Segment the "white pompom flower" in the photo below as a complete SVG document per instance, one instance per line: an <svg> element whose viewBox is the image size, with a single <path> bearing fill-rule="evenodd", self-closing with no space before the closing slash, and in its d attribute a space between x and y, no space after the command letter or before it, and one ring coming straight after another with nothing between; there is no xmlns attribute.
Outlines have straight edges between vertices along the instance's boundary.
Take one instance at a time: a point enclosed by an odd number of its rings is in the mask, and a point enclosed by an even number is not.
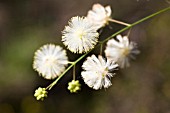
<svg viewBox="0 0 170 113"><path fill-rule="evenodd" d="M94 26L94 24L89 21L88 21L86 17L81 17L75 16L77 17L72 17L70 21L69 20L69 25L65 27L65 28L62 32L62 40L65 46L67 46L67 47L71 52L75 53L79 53L79 54L88 52L90 50L97 44L99 36L99 33L97 31L96 26Z"/></svg>
<svg viewBox="0 0 170 113"><path fill-rule="evenodd" d="M66 51L62 49L62 47L54 45L55 44L47 44L43 46L35 52L34 60L33 63L33 67L40 75L46 79L53 79L60 75L65 69L66 65L67 67L68 62L68 58L66 54Z"/></svg>
<svg viewBox="0 0 170 113"><path fill-rule="evenodd" d="M111 76L112 78L115 73L112 72L118 67L118 64L115 64L115 62L110 60L105 61L105 59L101 56L99 54L98 59L95 55L91 55L93 56L87 58L87 60L83 63L82 68L85 70L81 72L82 77L85 83L90 87L96 90L103 88L101 87L107 88L112 85L111 80Z"/></svg>
<svg viewBox="0 0 170 113"><path fill-rule="evenodd" d="M117 35L117 40L113 39L109 40L107 43L106 49L105 50L105 54L107 58L115 61L119 64L120 68L122 68L129 67L130 65L129 61L131 57L132 59L136 58L133 56L136 55L140 53L140 52L137 48L137 44L134 42L130 42L127 36L122 37L121 35Z"/></svg>
<svg viewBox="0 0 170 113"><path fill-rule="evenodd" d="M107 6L105 7L98 3L96 5L95 3L92 7L92 10L88 11L87 16L88 19L94 24L95 24L98 29L99 29L107 25L108 23L109 25L109 21L112 22L113 22L127 26L129 26L129 24L116 20L111 18L111 15L112 11L110 6Z"/></svg>
<svg viewBox="0 0 170 113"><path fill-rule="evenodd" d="M94 4L92 8L92 10L88 11L87 18L90 20L99 28L103 27L108 24L111 14L112 10L111 12L111 7L109 6L104 7L100 4L96 3L98 4Z"/></svg>

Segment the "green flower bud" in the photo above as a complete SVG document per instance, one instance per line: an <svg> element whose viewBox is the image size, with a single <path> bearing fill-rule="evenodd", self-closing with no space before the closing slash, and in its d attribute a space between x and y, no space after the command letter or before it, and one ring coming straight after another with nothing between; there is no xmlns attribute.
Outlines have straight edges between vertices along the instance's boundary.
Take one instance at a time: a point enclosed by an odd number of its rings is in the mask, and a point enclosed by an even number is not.
<svg viewBox="0 0 170 113"><path fill-rule="evenodd" d="M72 80L72 81L68 83L68 91L69 89L71 93L77 93L77 91L81 89L81 87L80 89L81 85L78 80L74 81L76 80Z"/></svg>
<svg viewBox="0 0 170 113"><path fill-rule="evenodd" d="M40 87L36 90L35 91L34 96L35 96L37 100L42 100L43 101L46 96L47 98L47 95L48 91L47 93L46 88L42 88Z"/></svg>

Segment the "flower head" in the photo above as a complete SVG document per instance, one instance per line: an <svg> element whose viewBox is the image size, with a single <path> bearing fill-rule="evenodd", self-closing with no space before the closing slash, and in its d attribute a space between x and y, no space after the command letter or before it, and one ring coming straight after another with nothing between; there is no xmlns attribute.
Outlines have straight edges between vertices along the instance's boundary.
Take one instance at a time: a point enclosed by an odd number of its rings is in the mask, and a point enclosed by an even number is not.
<svg viewBox="0 0 170 113"><path fill-rule="evenodd" d="M106 50L105 49L105 54L107 58L113 60L117 62L121 68L128 67L130 65L129 62L129 58L134 58L132 59L136 58L133 56L140 53L140 52L137 48L137 47L136 43L132 42L129 42L129 40L127 36L121 37L123 36L119 35L116 37L118 41L117 41L114 39L109 40L107 43Z"/></svg>
<svg viewBox="0 0 170 113"><path fill-rule="evenodd" d="M34 97L35 96L37 100L44 100L45 97L47 97L47 93L48 93L46 90L46 88L42 88L40 87L36 90L35 91Z"/></svg>
<svg viewBox="0 0 170 113"><path fill-rule="evenodd" d="M88 11L87 18L96 25L98 29L102 27L103 27L108 24L111 14L112 10L111 12L111 8L112 7L108 6L105 7L100 4L96 3L98 4L94 4L92 8L92 10Z"/></svg>
<svg viewBox="0 0 170 113"><path fill-rule="evenodd" d="M65 65L66 67L68 63L68 59L66 55L66 51L61 48L60 46L56 46L52 44L49 44L42 46L40 49L35 52L35 54L33 64L33 68L41 75L45 78L48 79L53 79L60 75L62 71L63 72L65 69Z"/></svg>
<svg viewBox="0 0 170 113"><path fill-rule="evenodd" d="M98 41L99 33L97 31L96 26L93 25L93 23L89 22L87 18L85 17L80 17L76 16L78 17L72 17L70 21L69 20L69 25L65 27L65 29L61 32L63 33L62 40L65 46L67 46L67 48L71 51L75 53L81 53L79 54L87 52L92 49L96 45Z"/></svg>
<svg viewBox="0 0 170 113"><path fill-rule="evenodd" d="M112 85L111 81L110 80L112 76L113 78L114 73L111 72L117 67L119 66L113 62L115 61L107 60L106 62L104 58L103 60L103 57L99 55L98 58L94 55L91 55L93 56L87 58L87 60L83 63L82 67L84 70L81 74L83 78L85 83L90 87L96 90L103 88L101 87L107 88Z"/></svg>
<svg viewBox="0 0 170 113"><path fill-rule="evenodd" d="M68 83L68 91L69 89L71 93L75 93L82 88L80 88L81 85L78 80L72 80L72 81Z"/></svg>

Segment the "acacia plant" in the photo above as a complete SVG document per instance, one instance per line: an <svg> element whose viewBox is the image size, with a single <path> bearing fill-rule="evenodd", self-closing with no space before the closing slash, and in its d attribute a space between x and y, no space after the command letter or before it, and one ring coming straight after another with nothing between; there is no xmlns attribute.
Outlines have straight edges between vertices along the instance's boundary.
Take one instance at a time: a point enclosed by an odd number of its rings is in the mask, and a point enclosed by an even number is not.
<svg viewBox="0 0 170 113"><path fill-rule="evenodd" d="M36 90L34 95L37 100L42 100L46 97L48 92L53 86L57 84L60 79L73 67L73 80L68 83L68 90L72 93L76 93L81 89L81 85L77 79L76 81L75 66L76 64L85 57L95 48L100 48L100 53L96 54L91 54L93 55L87 57L82 66L83 71L81 73L81 77L88 86L93 89L97 90L110 87L112 85L111 78L116 74L114 70L126 68L130 66L130 60L136 58L134 57L140 53L138 49L137 44L129 39L129 31L127 35L123 36L122 37L121 33L135 26L140 23L166 11L170 10L170 7L161 10L131 24L116 20L111 17L112 10L110 6L105 7L98 3L93 5L91 10L88 11L87 16L82 17L78 16L73 17L70 19L62 32L61 40L68 50L75 54L82 54L78 59L74 61L70 61L67 55L67 51L58 45L52 44L48 44L44 45L37 50L34 57L33 64L33 69L38 72L40 76L41 76L45 79L50 79L54 80L50 85L45 88L40 87ZM111 21L121 25L126 26L120 30L108 37L101 41L99 41L100 35L99 30L108 25ZM103 46L105 46L105 50L103 50ZM101 54L104 52L104 56Z"/></svg>

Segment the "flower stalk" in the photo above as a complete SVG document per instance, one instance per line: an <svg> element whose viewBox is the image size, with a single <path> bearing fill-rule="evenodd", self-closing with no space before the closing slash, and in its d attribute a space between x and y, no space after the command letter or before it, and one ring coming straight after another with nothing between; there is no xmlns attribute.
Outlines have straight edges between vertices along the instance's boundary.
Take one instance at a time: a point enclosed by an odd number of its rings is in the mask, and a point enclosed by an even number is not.
<svg viewBox="0 0 170 113"><path fill-rule="evenodd" d="M130 24L120 21L113 19L109 18L109 21L112 22L120 24L127 26L130 26Z"/></svg>
<svg viewBox="0 0 170 113"><path fill-rule="evenodd" d="M55 79L46 89L51 90L51 89L64 75L74 66L81 60L89 53L95 48L101 45L110 39L123 32L133 27L134 26L135 26L153 17L169 10L170 10L170 7L168 7L166 8L161 10L148 16L137 21L131 24L127 24L123 23L124 24L128 27L126 27L118 31L107 38L99 43L92 49L78 58L76 61L72 62L70 66L57 78L56 77L56 81Z"/></svg>

